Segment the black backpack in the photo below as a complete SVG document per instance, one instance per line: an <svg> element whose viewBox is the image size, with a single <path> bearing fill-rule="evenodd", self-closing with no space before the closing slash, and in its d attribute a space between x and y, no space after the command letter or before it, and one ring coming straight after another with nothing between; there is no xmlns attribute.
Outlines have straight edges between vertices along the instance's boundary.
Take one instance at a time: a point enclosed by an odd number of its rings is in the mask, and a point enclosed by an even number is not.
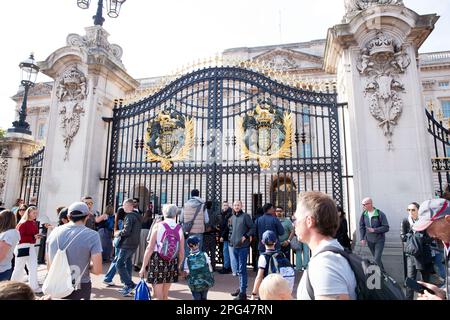
<svg viewBox="0 0 450 320"><path fill-rule="evenodd" d="M346 252L333 246L328 246L321 250L318 254L329 251L339 254L347 259L353 272L354 272L357 284L356 287L356 292L357 300L404 300L406 299L402 289L399 284L373 261L361 258L361 257L355 254ZM314 291L307 272L306 275L306 284L308 294L312 300L315 300Z"/></svg>

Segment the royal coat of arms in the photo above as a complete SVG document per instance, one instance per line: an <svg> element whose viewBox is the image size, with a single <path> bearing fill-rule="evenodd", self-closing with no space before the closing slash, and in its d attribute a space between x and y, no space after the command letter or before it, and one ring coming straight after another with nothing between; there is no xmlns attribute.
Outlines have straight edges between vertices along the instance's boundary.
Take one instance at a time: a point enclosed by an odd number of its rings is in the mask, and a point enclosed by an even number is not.
<svg viewBox="0 0 450 320"><path fill-rule="evenodd" d="M265 169L269 168L273 159L287 158L291 156L291 147L293 130L292 119L292 114L287 112L282 113L281 111L266 103L256 105L254 109L249 111L243 116L238 118L237 126L239 139L244 160L249 160L254 159L258 161L261 168Z"/></svg>
<svg viewBox="0 0 450 320"><path fill-rule="evenodd" d="M171 170L174 161L179 161L187 159L194 142L194 124L193 120L174 110L164 110L159 113L153 121L149 121L145 137L145 144L147 155L147 161L154 162L161 162L161 168L165 171Z"/></svg>

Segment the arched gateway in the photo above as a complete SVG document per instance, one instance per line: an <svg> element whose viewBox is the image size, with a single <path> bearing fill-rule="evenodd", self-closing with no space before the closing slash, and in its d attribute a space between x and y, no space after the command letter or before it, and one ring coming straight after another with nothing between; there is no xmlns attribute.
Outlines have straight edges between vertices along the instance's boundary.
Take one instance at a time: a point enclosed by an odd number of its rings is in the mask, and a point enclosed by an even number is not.
<svg viewBox="0 0 450 320"><path fill-rule="evenodd" d="M153 202L157 211L163 203L173 203L181 207L188 198L190 189L196 188L200 190L202 198L213 201L213 211L218 212L223 201L242 200L245 212L254 213L259 202L275 201L291 214L295 207L295 199L298 192L308 190L319 190L328 193L342 206L343 200L338 115L338 107L335 93L327 93L306 91L278 83L263 75L250 70L233 67L214 67L193 72L176 80L155 94L130 105L116 104L112 121L109 161L109 174L107 178L106 203L118 206L118 197L141 197L140 190L147 190Z"/></svg>

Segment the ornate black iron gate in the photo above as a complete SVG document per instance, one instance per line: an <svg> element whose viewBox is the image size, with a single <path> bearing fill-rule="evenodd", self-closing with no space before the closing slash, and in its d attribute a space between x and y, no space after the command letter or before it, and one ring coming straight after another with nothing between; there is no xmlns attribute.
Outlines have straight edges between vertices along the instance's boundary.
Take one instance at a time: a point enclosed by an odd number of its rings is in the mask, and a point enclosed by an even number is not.
<svg viewBox="0 0 450 320"><path fill-rule="evenodd" d="M306 91L280 84L263 75L249 70L233 67L215 67L201 70L183 76L155 94L129 106L118 103L115 107L112 121L107 184L106 203L118 206L125 197L139 197L143 208L150 200L155 206L157 212L163 203L173 203L181 207L188 198L191 189L199 189L202 198L213 202L213 212L218 212L223 201L242 200L245 212L254 214L257 206L269 201L283 207L289 216L294 212L297 192L308 190L319 190L328 193L342 206L343 200L340 145L339 139L338 108L335 93L327 93Z"/></svg>
<svg viewBox="0 0 450 320"><path fill-rule="evenodd" d="M425 110L428 122L428 131L432 138L434 155L431 160L434 179L435 195L442 197L447 186L450 182L450 171L449 158L448 158L450 150L449 134L449 130L444 127L443 123L435 118L434 110L429 111Z"/></svg>
<svg viewBox="0 0 450 320"><path fill-rule="evenodd" d="M24 159L24 164L22 174L22 180L20 194L20 198L27 204L31 202L32 198L35 198L36 204L38 200L41 182L43 162L45 150L45 147L39 150L28 157Z"/></svg>

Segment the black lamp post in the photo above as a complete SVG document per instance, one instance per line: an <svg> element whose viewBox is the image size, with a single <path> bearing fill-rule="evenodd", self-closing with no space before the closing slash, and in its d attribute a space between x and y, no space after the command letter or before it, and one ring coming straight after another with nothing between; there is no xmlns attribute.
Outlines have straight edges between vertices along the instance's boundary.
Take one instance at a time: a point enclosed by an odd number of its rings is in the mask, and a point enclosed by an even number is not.
<svg viewBox="0 0 450 320"><path fill-rule="evenodd" d="M117 18L119 15L122 4L127 0L106 0L107 12L108 16L112 18ZM94 21L94 25L97 25L102 26L105 20L103 17L103 0L99 0L98 2L96 15L94 16L93 17ZM77 0L77 6L83 9L88 9L90 5L90 0Z"/></svg>
<svg viewBox="0 0 450 320"><path fill-rule="evenodd" d="M26 108L28 93L29 89L34 86L37 76L39 69L35 62L33 53L31 53L29 58L19 64L22 72L22 77L21 84L24 88L24 93L21 108L19 112L19 120L13 122L13 128L8 129L8 132L22 133L31 135L31 131L29 129L29 125L26 121Z"/></svg>

